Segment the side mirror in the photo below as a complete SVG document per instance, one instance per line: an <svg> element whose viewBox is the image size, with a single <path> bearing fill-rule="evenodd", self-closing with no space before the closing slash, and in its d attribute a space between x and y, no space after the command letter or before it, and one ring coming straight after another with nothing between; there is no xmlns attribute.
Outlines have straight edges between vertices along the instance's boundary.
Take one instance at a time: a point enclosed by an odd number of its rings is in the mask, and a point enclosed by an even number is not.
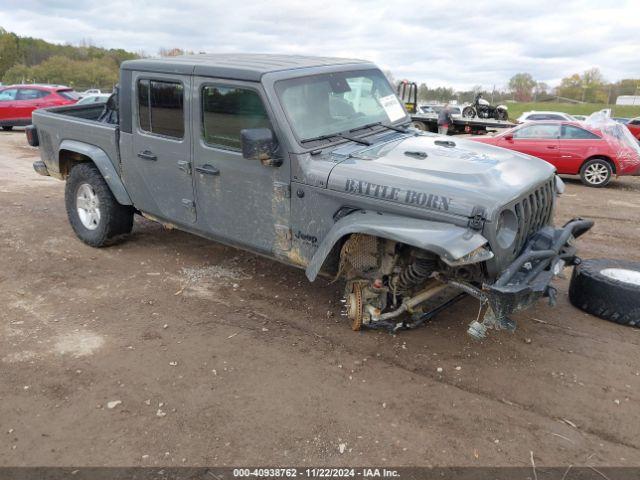
<svg viewBox="0 0 640 480"><path fill-rule="evenodd" d="M282 165L282 160L278 158L274 158L277 145L276 144L272 130L267 128L256 128L252 129L241 129L241 139L242 153L244 158L250 160L259 160L263 165L276 167Z"/></svg>
<svg viewBox="0 0 640 480"><path fill-rule="evenodd" d="M513 139L514 138L512 133L508 133L503 136L503 139L507 141L512 141Z"/></svg>

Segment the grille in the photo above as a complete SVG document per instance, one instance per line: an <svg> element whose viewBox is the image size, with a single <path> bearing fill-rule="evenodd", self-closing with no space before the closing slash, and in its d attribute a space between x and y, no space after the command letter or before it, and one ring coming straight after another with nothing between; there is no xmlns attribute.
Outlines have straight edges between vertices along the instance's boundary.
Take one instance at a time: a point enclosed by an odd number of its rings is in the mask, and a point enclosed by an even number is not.
<svg viewBox="0 0 640 480"><path fill-rule="evenodd" d="M554 178L547 182L518 201L515 205L515 211L518 221L518 236L517 240L514 244L514 254L518 254L521 250L528 239L541 228L550 223L553 211L554 195Z"/></svg>

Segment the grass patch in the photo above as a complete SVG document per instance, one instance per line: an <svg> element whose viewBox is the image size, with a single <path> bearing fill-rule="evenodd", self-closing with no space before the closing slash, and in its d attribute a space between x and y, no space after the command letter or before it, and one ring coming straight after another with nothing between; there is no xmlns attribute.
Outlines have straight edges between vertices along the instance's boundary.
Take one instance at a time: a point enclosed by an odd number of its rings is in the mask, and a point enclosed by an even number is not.
<svg viewBox="0 0 640 480"><path fill-rule="evenodd" d="M520 116L523 112L532 110L545 111L558 111L572 114L589 115L594 112L606 108L611 108L613 117L624 117L631 118L640 116L640 105L631 106L627 105L587 104L574 104L550 102L529 102L527 103L507 103L510 119L514 120Z"/></svg>

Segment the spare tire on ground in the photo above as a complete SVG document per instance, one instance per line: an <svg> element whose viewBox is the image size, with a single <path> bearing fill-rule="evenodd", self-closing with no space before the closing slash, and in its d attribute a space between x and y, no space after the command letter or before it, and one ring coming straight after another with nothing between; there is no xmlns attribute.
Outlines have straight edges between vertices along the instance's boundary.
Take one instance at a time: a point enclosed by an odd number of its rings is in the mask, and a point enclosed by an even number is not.
<svg viewBox="0 0 640 480"><path fill-rule="evenodd" d="M604 319L621 324L640 327L640 262L606 259L590 259L584 261L574 268L569 291L569 297L572 304L578 308Z"/></svg>

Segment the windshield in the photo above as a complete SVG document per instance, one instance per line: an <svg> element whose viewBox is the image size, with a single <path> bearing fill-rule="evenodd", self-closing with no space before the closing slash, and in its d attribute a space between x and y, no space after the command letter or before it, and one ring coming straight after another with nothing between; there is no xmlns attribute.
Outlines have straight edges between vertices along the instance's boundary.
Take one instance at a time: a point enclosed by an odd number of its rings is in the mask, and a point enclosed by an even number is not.
<svg viewBox="0 0 640 480"><path fill-rule="evenodd" d="M393 123L402 119L407 119L407 114L383 74L377 69L348 72L342 72L304 77L277 82L276 89L282 105L294 132L300 140L307 140L357 129L375 123Z"/></svg>

